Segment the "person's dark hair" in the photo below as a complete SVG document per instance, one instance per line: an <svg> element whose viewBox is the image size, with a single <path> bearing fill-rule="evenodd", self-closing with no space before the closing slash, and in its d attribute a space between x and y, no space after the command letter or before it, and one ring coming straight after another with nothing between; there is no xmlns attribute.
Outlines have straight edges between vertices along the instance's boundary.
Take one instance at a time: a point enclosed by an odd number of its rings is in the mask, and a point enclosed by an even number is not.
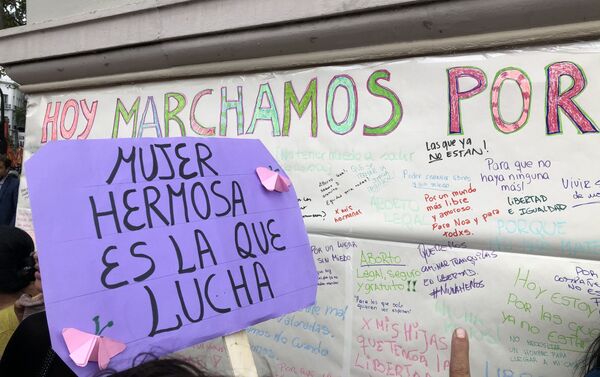
<svg viewBox="0 0 600 377"><path fill-rule="evenodd" d="M220 376L206 372L194 365L183 360L172 358L158 359L154 354L144 353L139 355L134 359L132 368L121 372L116 372L113 370L106 370L96 375L96 377L103 377L107 376L116 377L220 377Z"/></svg>
<svg viewBox="0 0 600 377"><path fill-rule="evenodd" d="M16 293L28 285L35 280L35 262L31 254L34 250L34 243L30 236L24 231L18 228L7 226L0 226L0 293Z"/></svg>
<svg viewBox="0 0 600 377"><path fill-rule="evenodd" d="M9 157L5 154L0 154L0 163L3 163L4 167L8 169L9 168L11 167L12 163Z"/></svg>
<svg viewBox="0 0 600 377"><path fill-rule="evenodd" d="M600 334L589 346L585 354L582 358L577 365L577 370L581 377L585 376L591 371L600 369Z"/></svg>
<svg viewBox="0 0 600 377"><path fill-rule="evenodd" d="M45 312L38 312L24 319L12 335L0 360L0 376L77 377L52 349L50 339L46 314Z"/></svg>

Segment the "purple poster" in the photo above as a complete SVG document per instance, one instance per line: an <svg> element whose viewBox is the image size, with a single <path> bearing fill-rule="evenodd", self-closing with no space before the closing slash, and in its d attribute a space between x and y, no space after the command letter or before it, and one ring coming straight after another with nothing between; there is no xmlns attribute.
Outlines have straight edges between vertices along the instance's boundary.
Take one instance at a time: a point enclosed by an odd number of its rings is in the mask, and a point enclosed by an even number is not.
<svg viewBox="0 0 600 377"><path fill-rule="evenodd" d="M75 366L63 337L63 329L70 328L94 335L100 331L102 336L126 344L124 351L111 358L109 367L121 370L129 367L139 353L167 354L313 304L316 296L317 274L293 184L287 192L267 191L255 171L260 166L287 176L259 140L188 138L141 138L53 142L40 149L26 164L28 184L52 345L61 358L80 376L90 376L98 372L98 364L90 361L86 367Z"/></svg>

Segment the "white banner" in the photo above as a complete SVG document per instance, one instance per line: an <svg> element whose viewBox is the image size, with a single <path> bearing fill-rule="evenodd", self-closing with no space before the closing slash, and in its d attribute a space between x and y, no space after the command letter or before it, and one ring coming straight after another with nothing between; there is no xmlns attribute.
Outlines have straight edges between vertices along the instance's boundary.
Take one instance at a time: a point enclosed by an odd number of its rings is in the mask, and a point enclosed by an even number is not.
<svg viewBox="0 0 600 377"><path fill-rule="evenodd" d="M589 43L541 49L447 57L436 57L226 77L202 78L33 95L28 110L25 159L50 140L122 137L182 136L260 138L285 169L297 190L321 279L317 306L249 329L255 352L275 376L447 376L450 336L454 327L466 327L472 338L473 375L489 376L566 376L592 340L599 334L600 278L600 221L600 170L596 165L600 158L600 106L600 43ZM185 355L212 369L225 366L223 347L217 342L196 347L202 351L188 350ZM22 227L31 228L26 181L22 182L18 219Z"/></svg>

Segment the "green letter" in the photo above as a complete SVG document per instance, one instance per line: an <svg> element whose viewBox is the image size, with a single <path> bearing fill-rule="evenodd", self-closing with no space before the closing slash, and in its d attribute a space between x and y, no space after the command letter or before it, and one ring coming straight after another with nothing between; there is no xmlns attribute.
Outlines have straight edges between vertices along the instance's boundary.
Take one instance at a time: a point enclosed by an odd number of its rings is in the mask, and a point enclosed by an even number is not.
<svg viewBox="0 0 600 377"><path fill-rule="evenodd" d="M243 125L244 127L243 101L243 97L242 86L237 86L238 100L228 100L227 95L227 87L221 87L221 108L220 127L219 134L222 136L226 136L227 128L227 112L231 109L236 110L238 135L244 134Z"/></svg>
<svg viewBox="0 0 600 377"><path fill-rule="evenodd" d="M119 122L121 116L127 125L130 122L133 116L133 123L132 138L136 136L136 131L140 100L140 97L137 97L132 106L131 110L127 111L120 99L121 98L117 98L114 121L113 125L112 138L117 138L119 129Z"/></svg>
<svg viewBox="0 0 600 377"><path fill-rule="evenodd" d="M249 127L246 132L246 134L253 134L257 120L267 120L271 122L272 126L272 132L273 136L280 136L280 128L277 111L272 92L268 82L260 85L259 91L257 97L253 116ZM263 98L266 93L268 106L264 107L262 106Z"/></svg>
<svg viewBox="0 0 600 377"><path fill-rule="evenodd" d="M308 85L306 90L300 102L298 100L291 81L285 82L284 89L284 113L283 128L282 132L283 136L289 136L290 121L291 115L291 105L293 107L299 117L303 115L307 108L309 103L311 104L311 133L312 137L316 137L318 128L317 109L317 79L313 78Z"/></svg>
<svg viewBox="0 0 600 377"><path fill-rule="evenodd" d="M392 112L388 120L383 125L372 127L365 124L363 128L363 134L367 136L377 136L389 134L396 129L400 122L402 117L402 107L399 99L393 91L379 84L377 81L381 79L389 81L391 73L386 70L377 70L369 77L367 85L368 91L376 97L385 98L392 104Z"/></svg>
<svg viewBox="0 0 600 377"><path fill-rule="evenodd" d="M357 96L355 83L351 77L347 75L337 75L339 76L334 76L329 85L327 93L326 110L326 116L329 128L336 134L343 135L349 132L354 128L356 121L358 109L357 108ZM347 106L345 118L339 123L334 119L333 112L333 106L337 89L341 87L347 92Z"/></svg>

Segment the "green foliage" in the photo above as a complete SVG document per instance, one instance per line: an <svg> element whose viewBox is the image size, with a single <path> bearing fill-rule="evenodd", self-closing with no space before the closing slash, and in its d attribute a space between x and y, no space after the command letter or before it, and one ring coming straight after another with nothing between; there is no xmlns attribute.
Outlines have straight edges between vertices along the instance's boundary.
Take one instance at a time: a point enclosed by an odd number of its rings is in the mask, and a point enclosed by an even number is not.
<svg viewBox="0 0 600 377"><path fill-rule="evenodd" d="M25 25L27 20L26 15L26 0L0 0L0 7L2 11L2 17L0 17L0 29L12 27L17 26Z"/></svg>

